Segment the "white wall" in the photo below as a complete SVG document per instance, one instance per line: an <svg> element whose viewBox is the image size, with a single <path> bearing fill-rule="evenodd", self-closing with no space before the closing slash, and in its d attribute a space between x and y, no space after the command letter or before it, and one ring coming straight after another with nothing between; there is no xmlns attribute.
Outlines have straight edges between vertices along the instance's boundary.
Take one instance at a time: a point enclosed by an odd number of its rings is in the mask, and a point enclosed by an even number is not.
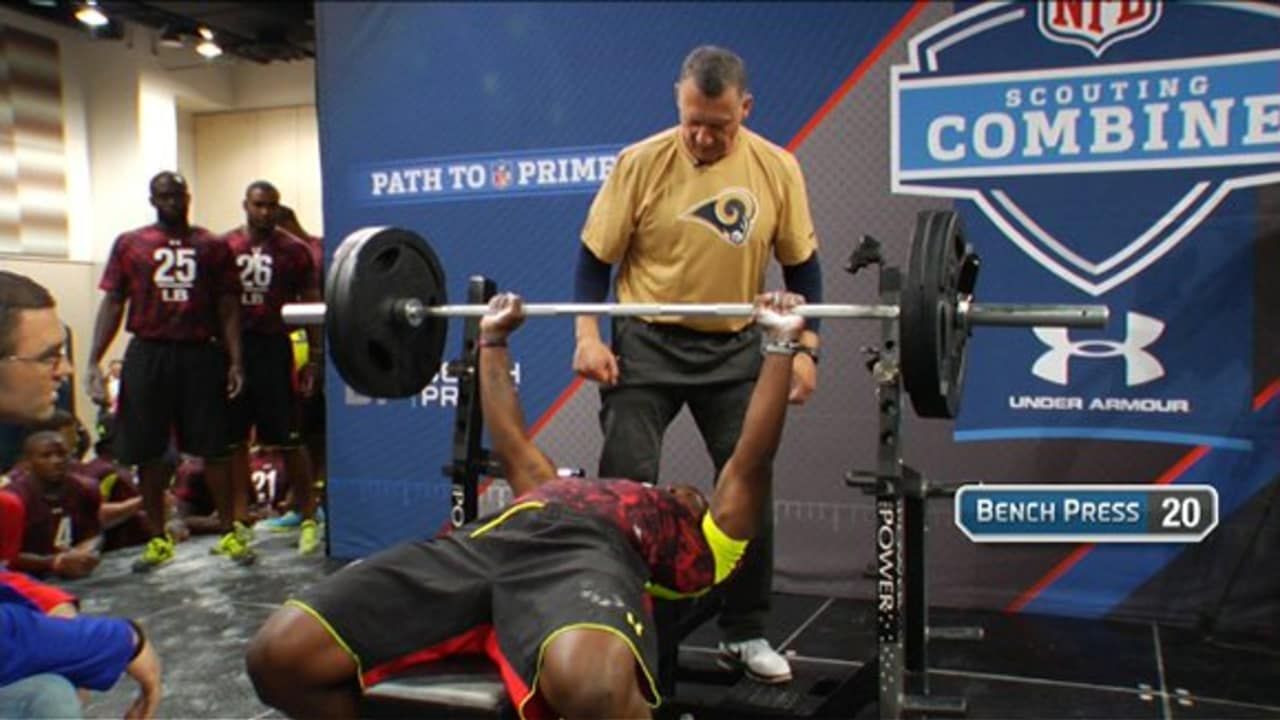
<svg viewBox="0 0 1280 720"><path fill-rule="evenodd" d="M303 228L313 235L323 235L319 151L315 106L304 106L195 115L194 119L195 161L194 183L199 189L193 201L193 215L213 230L221 232L242 224L245 219L241 203L248 183L265 179L280 189L282 202L294 209Z"/></svg>
<svg viewBox="0 0 1280 720"><path fill-rule="evenodd" d="M76 343L78 408L86 422L93 416L81 383L92 336L92 323L100 295L96 285L116 234L155 220L148 202L148 179L162 169L178 169L193 179L193 192L199 197L194 179L200 176L195 134L195 114L279 107L309 106L314 125L314 67L312 62L279 63L266 66L225 58L216 63L206 63L189 50L156 51L153 30L129 25L126 40L94 40L83 32L42 21L0 7L0 23L52 38L59 43L62 68L62 102L68 202L68 258L64 261L0 255L0 267L24 273L46 283L57 297L63 318L71 325ZM125 338L123 333L106 357L121 355ZM314 160L318 182L318 148ZM197 214L192 220L206 225Z"/></svg>

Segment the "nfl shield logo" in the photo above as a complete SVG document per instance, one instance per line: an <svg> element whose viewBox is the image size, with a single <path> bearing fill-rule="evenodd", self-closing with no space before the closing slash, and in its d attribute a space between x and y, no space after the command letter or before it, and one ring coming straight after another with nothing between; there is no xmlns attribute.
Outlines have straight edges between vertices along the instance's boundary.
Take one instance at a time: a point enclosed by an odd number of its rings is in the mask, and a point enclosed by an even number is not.
<svg viewBox="0 0 1280 720"><path fill-rule="evenodd" d="M1099 57L1113 44L1145 33L1157 24L1161 16L1162 0L1042 0L1039 4L1039 30L1050 41L1086 47L1095 57Z"/></svg>
<svg viewBox="0 0 1280 720"><path fill-rule="evenodd" d="M491 181L494 188L501 190L505 189L510 186L512 179L512 174L509 162L501 161L491 165Z"/></svg>

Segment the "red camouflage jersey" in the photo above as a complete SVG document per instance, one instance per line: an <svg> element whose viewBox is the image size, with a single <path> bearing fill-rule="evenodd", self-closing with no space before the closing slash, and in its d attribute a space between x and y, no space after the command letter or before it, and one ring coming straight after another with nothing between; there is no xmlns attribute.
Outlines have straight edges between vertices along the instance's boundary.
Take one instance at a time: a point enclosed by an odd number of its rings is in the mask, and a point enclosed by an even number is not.
<svg viewBox="0 0 1280 720"><path fill-rule="evenodd" d="M52 502L41 493L36 483L23 468L11 473L11 483L4 488L21 499L25 510L25 523L21 552L48 556L68 549L84 540L101 534L99 515L100 495L95 484L89 479L70 473L65 476L56 503Z"/></svg>
<svg viewBox="0 0 1280 720"><path fill-rule="evenodd" d="M164 340L204 341L221 336L217 304L221 295L239 293L239 279L226 244L203 227L192 226L187 237L171 237L156 224L123 233L116 239L99 286L103 290L128 301L127 330L139 338Z"/></svg>
<svg viewBox="0 0 1280 720"><path fill-rule="evenodd" d="M697 593L712 586L715 578L715 559L701 528L702 518L694 515L667 490L624 479L563 478L547 482L519 498L516 502L539 501L565 506L579 512L601 518L614 525L645 562L650 572L649 582L682 594Z"/></svg>
<svg viewBox="0 0 1280 720"><path fill-rule="evenodd" d="M97 485L102 503L115 503L129 500L140 495L136 479L129 468L99 457L88 462L71 464L70 472L92 480ZM144 521L145 513L141 511L115 527L104 529L103 551L107 551L146 543L150 537L150 533Z"/></svg>
<svg viewBox="0 0 1280 720"><path fill-rule="evenodd" d="M225 234L224 238L230 248L241 285L241 325L243 331L264 334L287 334L290 330L283 321L280 311L284 304L298 301L306 294L318 290L318 275L313 254L307 243L280 229L276 229L268 241L259 244L252 241L246 228L242 227Z"/></svg>

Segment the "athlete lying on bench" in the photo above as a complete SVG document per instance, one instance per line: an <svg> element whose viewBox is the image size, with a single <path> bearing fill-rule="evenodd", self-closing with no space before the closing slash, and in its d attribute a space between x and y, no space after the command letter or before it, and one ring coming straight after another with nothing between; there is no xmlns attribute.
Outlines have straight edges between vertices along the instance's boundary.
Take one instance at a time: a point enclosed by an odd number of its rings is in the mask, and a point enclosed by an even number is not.
<svg viewBox="0 0 1280 720"><path fill-rule="evenodd" d="M481 322L481 401L486 425L516 499L510 507L434 540L401 544L349 566L323 580L273 614L255 636L246 654L249 673L260 699L294 717L355 717L362 689L416 665L461 653L484 653L496 664L508 694L523 718L647 717L659 700L655 680L657 645L646 591L669 596L698 594L729 578L765 512L770 464L780 441L787 405L792 359L804 319L789 312L804 300L796 294L770 293L756 300L755 319L764 337L762 365L735 451L723 468L710 502L693 486L656 488L625 480L556 479L556 466L531 442L510 374L506 339L525 319L519 297L507 293L494 298Z"/></svg>

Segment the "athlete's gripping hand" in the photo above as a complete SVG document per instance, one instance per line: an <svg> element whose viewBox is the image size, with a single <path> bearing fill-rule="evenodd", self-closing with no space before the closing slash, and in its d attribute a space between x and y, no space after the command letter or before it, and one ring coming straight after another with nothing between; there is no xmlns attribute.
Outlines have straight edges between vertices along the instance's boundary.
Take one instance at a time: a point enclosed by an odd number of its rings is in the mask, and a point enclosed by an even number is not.
<svg viewBox="0 0 1280 720"><path fill-rule="evenodd" d="M504 342L509 335L521 326L526 317L524 312L522 299L516 294L508 292L497 294L490 300L487 313L483 316L480 322L481 337L484 342Z"/></svg>
<svg viewBox="0 0 1280 720"><path fill-rule="evenodd" d="M798 294L782 291L775 291L757 296L754 305L754 320L763 333L765 341L771 343L795 343L804 329L804 318L793 311L804 303L804 297Z"/></svg>

